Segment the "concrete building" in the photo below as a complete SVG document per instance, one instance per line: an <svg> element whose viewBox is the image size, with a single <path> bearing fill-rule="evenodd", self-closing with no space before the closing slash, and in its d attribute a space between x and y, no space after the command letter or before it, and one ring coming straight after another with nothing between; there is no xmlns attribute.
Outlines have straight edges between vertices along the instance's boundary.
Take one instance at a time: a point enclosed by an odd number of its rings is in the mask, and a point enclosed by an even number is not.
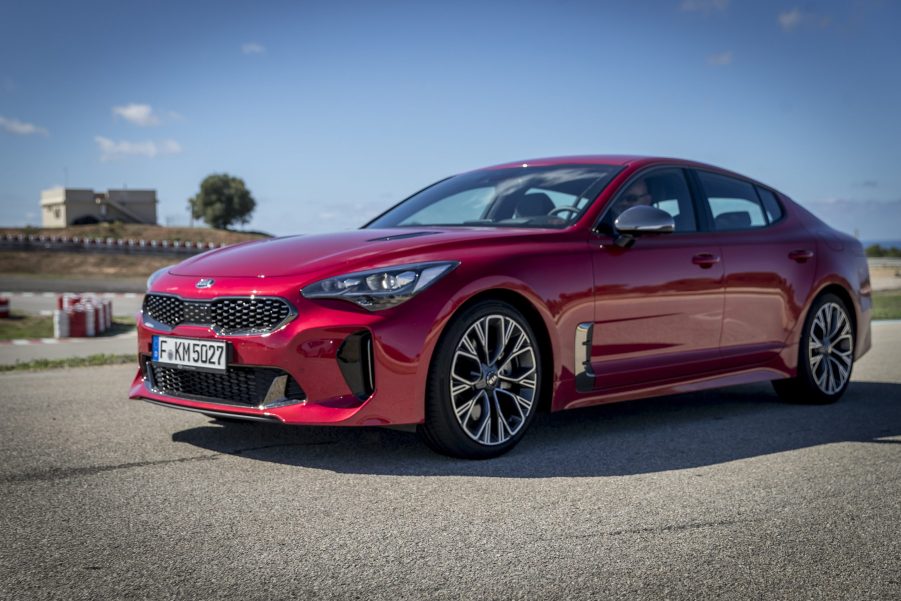
<svg viewBox="0 0 901 601"><path fill-rule="evenodd" d="M89 189L53 188L41 192L42 223L45 228L113 221L119 221L127 223L157 224L157 200L155 190L139 190L123 189L104 192L95 192Z"/></svg>

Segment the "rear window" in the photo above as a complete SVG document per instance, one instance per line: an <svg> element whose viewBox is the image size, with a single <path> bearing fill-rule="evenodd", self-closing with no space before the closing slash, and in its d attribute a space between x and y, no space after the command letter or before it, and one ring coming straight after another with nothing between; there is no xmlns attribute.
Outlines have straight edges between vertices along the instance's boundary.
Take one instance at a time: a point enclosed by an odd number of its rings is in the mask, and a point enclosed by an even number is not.
<svg viewBox="0 0 901 601"><path fill-rule="evenodd" d="M757 186L757 191L765 209L769 222L772 223L781 219L784 213L781 205L773 192Z"/></svg>

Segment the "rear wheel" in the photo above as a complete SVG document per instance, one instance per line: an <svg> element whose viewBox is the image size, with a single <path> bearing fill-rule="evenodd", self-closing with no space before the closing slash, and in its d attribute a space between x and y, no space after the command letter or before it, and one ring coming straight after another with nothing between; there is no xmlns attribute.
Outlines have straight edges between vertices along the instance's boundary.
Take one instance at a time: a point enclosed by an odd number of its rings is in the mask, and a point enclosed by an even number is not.
<svg viewBox="0 0 901 601"><path fill-rule="evenodd" d="M541 383L540 354L534 333L523 315L512 306L498 301L485 301L474 305L455 318L440 341L431 366L427 391L425 423L417 429L429 447L440 453L458 457L476 459L495 457L508 451L519 442L534 417Z"/></svg>
<svg viewBox="0 0 901 601"><path fill-rule="evenodd" d="M790 402L814 404L834 403L843 395L849 384L854 360L854 334L848 308L840 298L832 294L824 294L815 301L806 319L799 346L798 372L796 377L772 382L779 397Z"/></svg>

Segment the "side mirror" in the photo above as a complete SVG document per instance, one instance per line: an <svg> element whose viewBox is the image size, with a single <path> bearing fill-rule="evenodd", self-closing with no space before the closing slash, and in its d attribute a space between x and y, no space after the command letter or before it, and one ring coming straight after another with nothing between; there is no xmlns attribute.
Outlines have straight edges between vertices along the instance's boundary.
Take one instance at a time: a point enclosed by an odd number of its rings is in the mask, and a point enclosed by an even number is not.
<svg viewBox="0 0 901 601"><path fill-rule="evenodd" d="M675 225L673 218L663 210L649 206L635 206L626 210L616 218L614 225L617 235L615 242L617 246L625 248L631 247L635 241L635 237L645 234L670 233L674 231Z"/></svg>
<svg viewBox="0 0 901 601"><path fill-rule="evenodd" d="M622 234L638 235L650 233L667 233L675 231L675 224L673 218L663 210L649 206L635 206L626 210L616 218L614 225L617 231Z"/></svg>

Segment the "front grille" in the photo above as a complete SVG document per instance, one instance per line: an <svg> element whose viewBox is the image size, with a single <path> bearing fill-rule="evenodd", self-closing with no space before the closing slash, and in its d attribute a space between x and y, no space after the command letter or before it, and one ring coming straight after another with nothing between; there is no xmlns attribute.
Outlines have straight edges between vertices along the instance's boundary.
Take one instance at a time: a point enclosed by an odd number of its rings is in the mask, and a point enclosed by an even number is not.
<svg viewBox="0 0 901 601"><path fill-rule="evenodd" d="M238 366L230 366L225 373L215 373L180 369L159 365L149 361L145 361L145 375L149 380L152 389L157 392L181 398L237 405L256 406L262 404L276 379L282 376L286 377L284 393L280 398L296 401L304 400L305 393L293 378L281 369L273 368ZM277 399L266 399L271 402Z"/></svg>
<svg viewBox="0 0 901 601"><path fill-rule="evenodd" d="M294 311L290 304L284 299L272 297L227 297L210 300L186 300L173 296L157 294L147 294L144 300L143 313L160 324L171 328L181 324L204 325L209 326L221 334L250 333L266 333L278 328L290 318Z"/></svg>

